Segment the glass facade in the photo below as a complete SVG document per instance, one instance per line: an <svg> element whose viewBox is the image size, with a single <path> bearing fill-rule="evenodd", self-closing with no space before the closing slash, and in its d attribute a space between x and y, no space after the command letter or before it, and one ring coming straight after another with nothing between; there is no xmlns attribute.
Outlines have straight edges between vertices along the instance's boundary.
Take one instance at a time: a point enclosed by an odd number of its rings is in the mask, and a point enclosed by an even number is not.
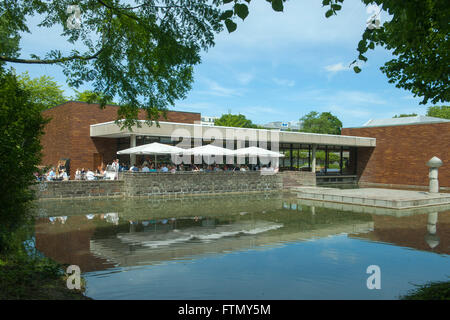
<svg viewBox="0 0 450 320"><path fill-rule="evenodd" d="M323 145L317 145L316 150L316 173L319 175L356 175L356 148L354 147ZM280 170L287 171L311 171L312 155L312 145L308 144L290 144L282 143L279 152L285 155L285 157L280 159Z"/></svg>
<svg viewBox="0 0 450 320"><path fill-rule="evenodd" d="M356 147L324 145L316 145L316 174L329 176L334 175L356 175ZM279 150L285 157L279 159L279 166L281 171L311 171L312 155L312 144L283 143L279 143ZM165 137L147 136L136 136L136 143L137 146L154 142L158 142L166 144L176 145L180 141L173 141L169 138ZM129 148L130 142L129 138L117 139L117 150ZM119 159L121 163L129 163L129 155L119 155ZM170 155L162 155L157 158L164 162L170 162ZM235 140L234 148L247 147L251 145L247 140L244 145L239 145ZM247 157L241 160L245 164L253 164L253 161ZM136 160L138 163L148 156L137 156ZM264 147L270 150L271 147L269 142L268 145ZM204 145L212 141L203 141ZM222 147L227 147L225 140ZM192 140L192 148L195 144Z"/></svg>

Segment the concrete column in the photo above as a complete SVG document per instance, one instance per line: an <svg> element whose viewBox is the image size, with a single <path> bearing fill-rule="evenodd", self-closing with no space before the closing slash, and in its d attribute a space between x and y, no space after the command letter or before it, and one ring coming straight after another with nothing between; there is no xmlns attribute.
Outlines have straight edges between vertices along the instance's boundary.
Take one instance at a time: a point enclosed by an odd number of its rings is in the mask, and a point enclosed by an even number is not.
<svg viewBox="0 0 450 320"><path fill-rule="evenodd" d="M312 145L311 162L311 172L316 172L316 151L317 147L316 145Z"/></svg>
<svg viewBox="0 0 450 320"><path fill-rule="evenodd" d="M130 148L132 147L136 147L136 136L137 135L133 134L131 135L130 136ZM136 155L132 154L130 154L130 167L136 163Z"/></svg>
<svg viewBox="0 0 450 320"><path fill-rule="evenodd" d="M429 168L429 192L432 193L438 193L439 191L438 172L438 168L443 165L443 161L436 157L432 157L426 164Z"/></svg>

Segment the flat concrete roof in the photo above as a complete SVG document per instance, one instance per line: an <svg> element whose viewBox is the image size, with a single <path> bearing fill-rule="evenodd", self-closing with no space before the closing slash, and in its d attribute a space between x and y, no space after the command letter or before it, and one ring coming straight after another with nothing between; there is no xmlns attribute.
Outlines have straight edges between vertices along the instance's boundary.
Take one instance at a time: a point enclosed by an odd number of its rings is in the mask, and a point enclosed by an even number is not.
<svg viewBox="0 0 450 320"><path fill-rule="evenodd" d="M359 147L376 147L376 138L349 136L309 133L272 130L214 126L207 126L199 124L191 124L160 121L158 127L154 122L150 127L144 120L140 120L141 127L133 126L131 132L127 129L121 130L120 126L113 121L109 122L94 124L90 126L90 137L113 138L123 138L131 135L148 136L173 137L173 136L194 138L201 137L205 138L212 137L216 138L221 136L225 140L230 140L236 138L244 139L250 141L260 141L264 139L268 141L276 141L277 138L280 143L289 143L327 145Z"/></svg>

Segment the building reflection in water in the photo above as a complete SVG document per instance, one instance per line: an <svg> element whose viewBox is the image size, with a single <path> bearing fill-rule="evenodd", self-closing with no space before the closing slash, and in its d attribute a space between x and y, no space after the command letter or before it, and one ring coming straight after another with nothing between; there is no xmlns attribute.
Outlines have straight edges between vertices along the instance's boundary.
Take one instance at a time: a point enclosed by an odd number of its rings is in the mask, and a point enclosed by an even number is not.
<svg viewBox="0 0 450 320"><path fill-rule="evenodd" d="M449 254L450 224L450 211L440 213L416 214L404 217L346 211L305 204L297 199L286 198L282 195L257 195L250 197L227 197L156 201L142 200L115 202L110 203L106 200L80 203L76 201L64 204L47 202L39 204L45 206L36 222L35 234L37 250L59 262L79 265L83 272L103 270L121 266L147 265L182 259L194 259L206 254L219 254L241 250L270 248L288 242L295 242L345 233L350 237L389 243L414 249Z"/></svg>

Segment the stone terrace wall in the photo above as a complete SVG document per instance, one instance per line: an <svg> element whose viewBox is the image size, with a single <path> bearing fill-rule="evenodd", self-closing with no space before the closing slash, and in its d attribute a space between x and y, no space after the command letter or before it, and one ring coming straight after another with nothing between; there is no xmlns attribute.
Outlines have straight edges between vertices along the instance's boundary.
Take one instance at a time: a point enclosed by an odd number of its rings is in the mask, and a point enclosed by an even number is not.
<svg viewBox="0 0 450 320"><path fill-rule="evenodd" d="M124 188L126 196L144 196L186 194L212 194L234 192L248 192L277 190L282 189L283 185L281 176L277 175L262 175L258 172L213 172L211 173L196 172L173 173L153 173L149 174L143 173L124 173Z"/></svg>
<svg viewBox="0 0 450 320"><path fill-rule="evenodd" d="M315 173L310 172L296 171L283 171L285 172L278 173L282 176L283 182L283 187L308 186L316 186L316 177Z"/></svg>
<svg viewBox="0 0 450 320"><path fill-rule="evenodd" d="M258 172L215 172L209 173L199 172L195 173L187 172L173 174L171 173L123 173L123 180L78 181L70 180L71 181L44 182L36 184L34 187L38 199L50 199L104 197L132 197L136 196L141 197L192 194L218 194L234 192L242 193L279 190L283 188L283 179L280 174L274 175L262 175Z"/></svg>
<svg viewBox="0 0 450 320"><path fill-rule="evenodd" d="M68 181L54 181L42 182L35 185L33 187L36 191L36 195L38 199L61 198L110 197L122 197L124 193L123 190L124 181L119 180L113 181L109 180L97 181L80 181L70 180Z"/></svg>

